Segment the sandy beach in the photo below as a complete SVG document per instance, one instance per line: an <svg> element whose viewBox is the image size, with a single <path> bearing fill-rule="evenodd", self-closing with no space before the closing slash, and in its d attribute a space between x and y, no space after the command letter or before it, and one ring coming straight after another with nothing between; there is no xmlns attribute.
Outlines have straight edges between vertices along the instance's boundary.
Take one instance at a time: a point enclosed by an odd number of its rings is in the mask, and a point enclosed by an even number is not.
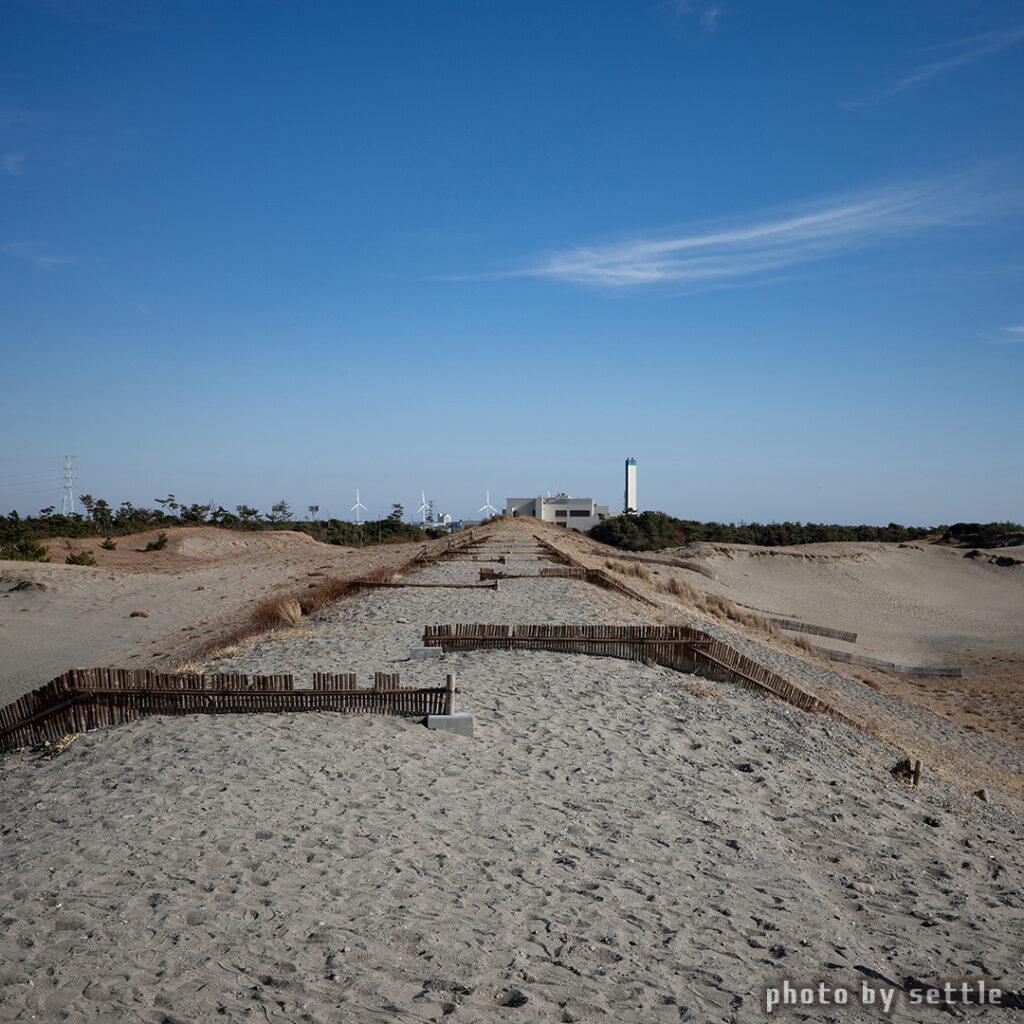
<svg viewBox="0 0 1024 1024"><path fill-rule="evenodd" d="M1022 750L881 691L753 628L713 620L650 585L657 608L576 580L502 579L500 590L403 588L367 591L301 623L201 662L206 669L293 673L300 682L316 670L401 672L403 685L430 685L455 672L459 706L474 715L474 738L429 731L414 720L324 714L156 718L84 736L53 761L25 752L4 758L0 778L1 1020L558 1021L765 1021L768 994L788 982L848 993L848 1005L780 1008L774 1015L817 1020L878 1020L879 1006L863 1006L864 987L893 998L892 1019L933 1020L936 1010L911 1005L912 983L979 982L1008 991L1024 989L1020 794ZM872 724L860 730L736 688L639 662L538 651L477 651L411 660L425 625L461 622L656 624L688 618ZM502 572L537 572L536 524L498 524L489 547L508 554ZM419 583L476 583L481 565L465 560L436 563L407 579ZM927 752L925 780L917 792L890 771L913 743ZM586 539L541 530L583 562L607 555ZM288 583L312 570L297 562ZM955 1015L986 1012L957 1004ZM991 803L973 795L984 784Z"/></svg>

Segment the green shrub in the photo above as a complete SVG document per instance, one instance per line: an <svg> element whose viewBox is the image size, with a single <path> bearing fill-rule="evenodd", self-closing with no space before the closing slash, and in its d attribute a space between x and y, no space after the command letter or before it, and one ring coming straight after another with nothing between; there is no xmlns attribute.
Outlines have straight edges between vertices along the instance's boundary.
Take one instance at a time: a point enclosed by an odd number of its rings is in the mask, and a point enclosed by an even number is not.
<svg viewBox="0 0 1024 1024"><path fill-rule="evenodd" d="M98 563L90 551L84 551L77 554L68 555L65 560L66 564L86 566L96 566Z"/></svg>
<svg viewBox="0 0 1024 1024"><path fill-rule="evenodd" d="M314 536L330 544L346 546L355 546L374 545L382 543L419 542L444 536L441 530L427 529L392 518L382 520L365 522L360 524L334 519L316 525L305 523L296 524L296 529Z"/></svg>
<svg viewBox="0 0 1024 1024"><path fill-rule="evenodd" d="M9 560L49 562L48 549L33 538L24 537L0 546L0 558Z"/></svg>
<svg viewBox="0 0 1024 1024"><path fill-rule="evenodd" d="M823 524L792 522L761 524L755 522L741 525L678 519L661 512L647 511L637 514L628 514L607 518L589 531L589 536L603 543L627 550L656 550L668 547L680 547L699 542L752 544L770 546L845 541L902 542L921 539L932 533L929 528L904 526L893 523L886 526Z"/></svg>
<svg viewBox="0 0 1024 1024"><path fill-rule="evenodd" d="M165 531L161 531L156 540L148 542L144 550L147 552L161 550L167 547L168 541L168 536Z"/></svg>
<svg viewBox="0 0 1024 1024"><path fill-rule="evenodd" d="M112 551L117 549L117 544L112 539L108 537L100 545L103 549Z"/></svg>

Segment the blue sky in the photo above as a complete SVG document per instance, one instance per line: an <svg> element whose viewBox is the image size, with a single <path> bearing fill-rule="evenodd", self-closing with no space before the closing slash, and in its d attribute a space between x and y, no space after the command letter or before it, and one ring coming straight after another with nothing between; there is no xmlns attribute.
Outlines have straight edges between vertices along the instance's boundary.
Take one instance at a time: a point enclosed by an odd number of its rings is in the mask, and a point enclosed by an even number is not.
<svg viewBox="0 0 1024 1024"><path fill-rule="evenodd" d="M414 510L421 490L456 517L473 515L485 500L563 490L621 508L623 459L637 457L639 506L697 519L924 523L1024 518L1024 10L1017 2L777 2L678 0L351 3L321 0L5 0L0 73L0 505L27 513L60 501L64 454L75 454L81 491L147 506L170 491L186 502L314 505L346 518L357 486L372 517L398 502Z"/></svg>

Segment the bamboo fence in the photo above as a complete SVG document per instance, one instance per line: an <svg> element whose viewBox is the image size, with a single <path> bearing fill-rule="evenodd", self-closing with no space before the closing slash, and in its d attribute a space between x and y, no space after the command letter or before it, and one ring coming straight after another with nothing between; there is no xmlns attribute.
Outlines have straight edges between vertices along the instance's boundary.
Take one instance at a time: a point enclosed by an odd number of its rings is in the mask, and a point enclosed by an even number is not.
<svg viewBox="0 0 1024 1024"><path fill-rule="evenodd" d="M525 578L547 579L564 578L582 580L590 584L619 593L633 600L655 607L661 607L656 602L616 579L603 570L580 566L555 566L542 568L539 573L507 573L490 569L480 569L480 580L520 579Z"/></svg>
<svg viewBox="0 0 1024 1024"><path fill-rule="evenodd" d="M811 646L814 651L830 660L879 669L895 674L921 676L946 677L961 678L964 670L960 667L902 666L868 656L830 649L816 646Z"/></svg>
<svg viewBox="0 0 1024 1024"><path fill-rule="evenodd" d="M0 753L58 740L65 735L128 722L152 715L168 715L320 711L383 714L417 717L444 713L447 688L401 688L399 673L376 673L371 689L358 689L354 673L314 673L312 689L295 689L292 675L185 674L175 675L146 670L98 669L71 669L42 687L0 709Z"/></svg>
<svg viewBox="0 0 1024 1024"><path fill-rule="evenodd" d="M401 581L393 581L358 580L353 583L354 587L367 589L382 588L410 588L433 589L485 589L494 590L498 589L497 582L485 583L416 583Z"/></svg>
<svg viewBox="0 0 1024 1024"><path fill-rule="evenodd" d="M783 618L772 617L768 620L779 628L784 630L822 636L851 643L857 643L858 633L840 630L829 627L825 627Z"/></svg>
<svg viewBox="0 0 1024 1024"><path fill-rule="evenodd" d="M749 690L781 699L802 710L814 713L826 713L837 720L856 727L860 724L778 674L740 653L725 643L696 628L684 626L497 625L492 623L425 626L423 642L427 646L440 646L446 652L495 649L508 650L519 648L595 655L633 660L649 660L682 672L736 685Z"/></svg>

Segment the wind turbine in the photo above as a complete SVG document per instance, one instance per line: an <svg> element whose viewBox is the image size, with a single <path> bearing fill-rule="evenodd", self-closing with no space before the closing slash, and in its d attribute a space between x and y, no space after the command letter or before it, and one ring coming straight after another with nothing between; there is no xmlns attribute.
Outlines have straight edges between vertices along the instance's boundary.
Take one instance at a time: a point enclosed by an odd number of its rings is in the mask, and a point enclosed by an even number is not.
<svg viewBox="0 0 1024 1024"><path fill-rule="evenodd" d="M486 497L485 506L482 507L477 511L482 512L489 511L491 515L497 514L497 509L490 504L489 495L489 491L486 491ZM486 516L485 518L490 518L490 516Z"/></svg>
<svg viewBox="0 0 1024 1024"><path fill-rule="evenodd" d="M426 512L431 508L425 497L425 492L421 490L421 495L422 503L417 512L422 515L421 524L425 524L427 520Z"/></svg>
<svg viewBox="0 0 1024 1024"><path fill-rule="evenodd" d="M367 507L361 504L360 499L359 491L357 488L356 493L356 502L350 510L356 512L356 525L360 525L359 510L367 511Z"/></svg>

